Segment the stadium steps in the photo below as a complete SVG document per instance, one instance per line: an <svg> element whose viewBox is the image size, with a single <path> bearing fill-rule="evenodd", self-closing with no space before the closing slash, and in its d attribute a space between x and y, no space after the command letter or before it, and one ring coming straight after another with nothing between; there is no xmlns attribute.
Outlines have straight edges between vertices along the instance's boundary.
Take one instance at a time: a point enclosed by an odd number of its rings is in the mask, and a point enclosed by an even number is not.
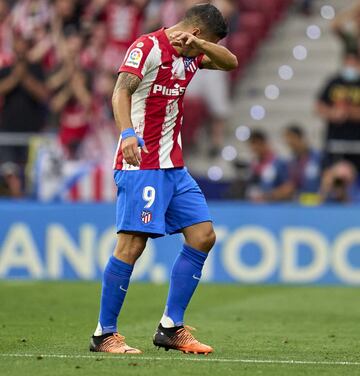
<svg viewBox="0 0 360 376"><path fill-rule="evenodd" d="M315 99L327 77L331 76L338 68L341 55L341 45L330 29L330 21L323 19L320 14L320 8L325 2L317 1L315 5L315 14L310 17L303 17L294 12L290 12L287 18L276 27L257 53L256 57L246 69L245 73L235 90L235 100L233 108L233 113L229 121L227 133L227 144L232 145L237 148L240 159L249 159L249 153L245 142L240 142L234 137L236 129L239 125L246 125L251 129L255 128L262 129L268 133L276 151L283 155L287 153L281 135L284 128L288 123L296 121L303 125L313 145L318 148L322 146L324 127L322 122L317 116L314 110ZM216 165L222 168L225 178L232 178L237 174L231 163L225 161L220 157L215 160L211 160L206 157L205 148L200 146L199 157L189 159L189 165L193 172L204 175L211 165ZM265 87L270 84L278 85L281 94L277 100L270 100L265 97L264 92ZM280 79L278 72L278 68L285 63L293 68L294 74L292 79L287 81ZM252 119L250 115L250 110L253 105L262 105L266 111L266 117L260 121ZM293 47L300 44L307 48L307 59L300 61L293 58ZM315 40L309 39L306 34L308 25L318 25L322 31L320 39ZM337 11L345 4L339 0L328 0L327 4L332 5Z"/></svg>

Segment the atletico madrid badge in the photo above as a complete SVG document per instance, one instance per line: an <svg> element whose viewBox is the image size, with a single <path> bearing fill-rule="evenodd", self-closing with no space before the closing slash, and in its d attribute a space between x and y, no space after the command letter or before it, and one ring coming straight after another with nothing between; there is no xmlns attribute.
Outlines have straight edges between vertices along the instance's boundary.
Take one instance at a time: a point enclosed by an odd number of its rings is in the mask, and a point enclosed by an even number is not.
<svg viewBox="0 0 360 376"><path fill-rule="evenodd" d="M141 219L144 224L147 224L151 222L152 218L152 213L148 211L144 210L143 210L141 214Z"/></svg>
<svg viewBox="0 0 360 376"><path fill-rule="evenodd" d="M183 59L184 61L185 70L194 73L197 69L194 58L186 57Z"/></svg>

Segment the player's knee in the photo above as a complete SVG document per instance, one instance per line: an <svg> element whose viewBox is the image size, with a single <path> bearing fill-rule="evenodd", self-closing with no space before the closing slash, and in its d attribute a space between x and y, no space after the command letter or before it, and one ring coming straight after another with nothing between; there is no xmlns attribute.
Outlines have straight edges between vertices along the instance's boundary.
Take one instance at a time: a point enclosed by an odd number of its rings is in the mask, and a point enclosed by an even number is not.
<svg viewBox="0 0 360 376"><path fill-rule="evenodd" d="M116 247L114 253L115 256L126 262L130 264L134 264L141 255L145 248L147 239L136 235L126 236L125 242L123 239L119 239Z"/></svg>
<svg viewBox="0 0 360 376"><path fill-rule="evenodd" d="M213 229L208 229L210 230L199 233L197 241L198 245L197 244L197 249L198 249L205 252L209 252L212 248L214 245L216 241L216 235Z"/></svg>

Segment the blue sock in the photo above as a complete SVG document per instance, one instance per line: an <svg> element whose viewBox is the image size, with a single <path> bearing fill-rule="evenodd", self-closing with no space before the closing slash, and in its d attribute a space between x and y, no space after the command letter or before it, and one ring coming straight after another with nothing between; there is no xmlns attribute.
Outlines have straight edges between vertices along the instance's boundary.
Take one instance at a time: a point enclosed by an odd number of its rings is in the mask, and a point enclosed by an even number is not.
<svg viewBox="0 0 360 376"><path fill-rule="evenodd" d="M101 300L99 320L99 324L95 335L98 335L117 332L117 320L119 313L124 301L133 269L133 265L130 265L112 256L111 256L106 267L103 275Z"/></svg>
<svg viewBox="0 0 360 376"><path fill-rule="evenodd" d="M166 317L171 319L175 326L183 325L185 311L198 284L201 277L202 268L207 257L207 253L195 249L187 245L184 245L182 250L176 260L172 269L169 292L165 312L161 322L163 326L166 326Z"/></svg>

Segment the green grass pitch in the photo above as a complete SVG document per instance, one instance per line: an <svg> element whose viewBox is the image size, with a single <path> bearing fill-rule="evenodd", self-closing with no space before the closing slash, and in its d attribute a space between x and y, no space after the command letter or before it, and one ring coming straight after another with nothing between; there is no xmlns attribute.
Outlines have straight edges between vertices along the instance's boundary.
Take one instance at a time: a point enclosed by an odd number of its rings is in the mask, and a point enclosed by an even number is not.
<svg viewBox="0 0 360 376"><path fill-rule="evenodd" d="M131 285L119 322L120 332L126 336L129 344L141 348L144 353L140 356L119 356L88 353L88 341L97 321L100 284L91 282L13 282L2 281L0 285L0 370L1 376L16 375L36 376L63 375L178 375L277 375L360 375L360 306L359 289L334 287L295 287L273 286L253 287L233 285L201 285L198 290L187 313L187 323L197 328L196 336L201 340L214 346L216 352L208 356L188 355L173 351L156 350L151 343L152 335L161 315L168 287L162 285L138 284Z"/></svg>

